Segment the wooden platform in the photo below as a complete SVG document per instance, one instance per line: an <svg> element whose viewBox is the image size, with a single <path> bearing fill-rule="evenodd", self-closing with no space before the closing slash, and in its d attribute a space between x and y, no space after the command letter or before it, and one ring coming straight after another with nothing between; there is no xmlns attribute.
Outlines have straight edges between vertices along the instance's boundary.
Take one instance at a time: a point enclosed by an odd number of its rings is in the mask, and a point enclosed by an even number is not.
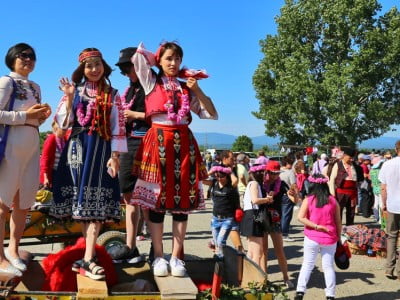
<svg viewBox="0 0 400 300"><path fill-rule="evenodd" d="M161 299L196 299L197 294L198 290L196 286L193 282L190 277L186 276L187 277L175 277L170 275L165 277L153 277L159 289L161 295Z"/></svg>
<svg viewBox="0 0 400 300"><path fill-rule="evenodd" d="M105 280L94 280L84 276L77 274L77 284L78 288L77 295L77 299L104 299L108 297L108 289Z"/></svg>

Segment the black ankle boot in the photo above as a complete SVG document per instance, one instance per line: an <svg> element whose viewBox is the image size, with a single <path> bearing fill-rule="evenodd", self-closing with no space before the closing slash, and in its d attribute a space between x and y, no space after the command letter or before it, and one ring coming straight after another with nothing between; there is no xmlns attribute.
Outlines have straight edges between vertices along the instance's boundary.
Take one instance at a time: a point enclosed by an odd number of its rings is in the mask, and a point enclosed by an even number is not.
<svg viewBox="0 0 400 300"><path fill-rule="evenodd" d="M296 292L296 294L294 300L302 300L304 295L304 293L302 292Z"/></svg>
<svg viewBox="0 0 400 300"><path fill-rule="evenodd" d="M335 300L335 297L329 296L327 296L326 299L329 300Z"/></svg>

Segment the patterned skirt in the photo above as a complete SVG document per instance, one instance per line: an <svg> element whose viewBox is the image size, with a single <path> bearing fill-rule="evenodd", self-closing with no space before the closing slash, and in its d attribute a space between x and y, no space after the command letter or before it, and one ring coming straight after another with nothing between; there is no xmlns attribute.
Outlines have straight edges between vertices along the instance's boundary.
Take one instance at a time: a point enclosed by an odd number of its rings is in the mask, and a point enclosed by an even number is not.
<svg viewBox="0 0 400 300"><path fill-rule="evenodd" d="M111 155L111 142L101 138L95 133L88 135L87 129L74 136L71 136L61 155L57 170L55 171L53 183L53 203L49 214L57 218L64 218L71 217L76 220L85 221L105 221L109 220L120 221L120 191L117 177L113 178L107 173L107 168L106 164Z"/></svg>
<svg viewBox="0 0 400 300"><path fill-rule="evenodd" d="M205 206L203 197L201 181L207 177L207 172L200 153L196 140L187 125L162 125L153 123L151 127L145 136L136 156L133 172L138 178L132 196L131 203L140 205L149 209L161 212L168 210L174 213L183 213L198 209L204 209Z"/></svg>

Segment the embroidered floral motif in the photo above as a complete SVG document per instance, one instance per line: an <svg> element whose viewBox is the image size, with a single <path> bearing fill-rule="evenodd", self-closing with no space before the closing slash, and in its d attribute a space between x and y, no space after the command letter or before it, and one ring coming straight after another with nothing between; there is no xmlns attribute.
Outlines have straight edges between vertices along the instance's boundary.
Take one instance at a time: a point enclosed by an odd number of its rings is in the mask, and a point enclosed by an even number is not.
<svg viewBox="0 0 400 300"><path fill-rule="evenodd" d="M26 84L21 80L15 80L17 86L16 97L18 99L23 101L28 99L29 95L28 94L28 90L32 95L34 99L35 97L36 103L40 103L40 95L39 93L31 82Z"/></svg>

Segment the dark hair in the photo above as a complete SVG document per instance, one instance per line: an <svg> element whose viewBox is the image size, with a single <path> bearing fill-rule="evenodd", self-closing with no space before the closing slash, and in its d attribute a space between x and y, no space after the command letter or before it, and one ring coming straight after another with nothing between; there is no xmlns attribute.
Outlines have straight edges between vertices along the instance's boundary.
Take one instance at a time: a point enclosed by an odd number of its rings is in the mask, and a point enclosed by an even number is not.
<svg viewBox="0 0 400 300"><path fill-rule="evenodd" d="M166 50L170 49L171 50L178 56L182 59L181 60L183 59L183 49L177 43L173 42L167 42L160 46L160 49L158 59L159 59L158 64ZM159 71L158 76L161 76L163 73L163 71L161 67L159 65Z"/></svg>
<svg viewBox="0 0 400 300"><path fill-rule="evenodd" d="M303 159L304 155L304 152L302 151L297 151L295 154L295 158L298 160Z"/></svg>
<svg viewBox="0 0 400 300"><path fill-rule="evenodd" d="M293 161L294 163L293 159L287 156L284 156L281 161L282 166L284 166L289 165L287 164L293 165Z"/></svg>
<svg viewBox="0 0 400 300"><path fill-rule="evenodd" d="M229 157L231 153L234 153L230 150L224 150L220 153L220 157L221 161L224 159L228 158Z"/></svg>
<svg viewBox="0 0 400 300"><path fill-rule="evenodd" d="M318 183L308 182L310 183L309 190L309 195L313 195L315 196L317 200L316 207L322 207L327 204L329 203L329 197L330 193L329 188L327 183ZM321 174L316 174L312 176L312 177L316 179L321 178L327 178Z"/></svg>
<svg viewBox="0 0 400 300"><path fill-rule="evenodd" d="M26 50L31 50L34 56L34 60L36 61L36 55L34 49L29 45L25 43L19 43L9 48L5 58L5 62L8 68L12 71L14 71L14 64L18 54L19 54Z"/></svg>
<svg viewBox="0 0 400 300"><path fill-rule="evenodd" d="M134 65L130 62L126 62L124 63L118 64L118 66L122 75L126 75L130 73L130 71L133 66Z"/></svg>
<svg viewBox="0 0 400 300"><path fill-rule="evenodd" d="M83 60L75 70L72 75L72 81L77 85L81 83L84 78L85 60ZM104 71L103 78L105 78L110 86L112 86L110 82L109 77L112 71L111 67L107 64L103 58L101 58L102 64L103 62ZM92 51L100 51L96 48L85 48L79 55L79 57L82 53Z"/></svg>
<svg viewBox="0 0 400 300"><path fill-rule="evenodd" d="M226 186L232 187L232 180L230 174L227 174L226 179L227 177L227 181ZM228 166L226 166L221 163L222 164L217 164L214 166L220 166L225 168ZM227 173L221 172L222 173L226 174Z"/></svg>
<svg viewBox="0 0 400 300"><path fill-rule="evenodd" d="M260 186L263 197L265 197L266 193L264 187L264 171L260 171L256 172L249 172L249 181L257 181ZM259 164L254 164L251 166L257 166L261 164Z"/></svg>

